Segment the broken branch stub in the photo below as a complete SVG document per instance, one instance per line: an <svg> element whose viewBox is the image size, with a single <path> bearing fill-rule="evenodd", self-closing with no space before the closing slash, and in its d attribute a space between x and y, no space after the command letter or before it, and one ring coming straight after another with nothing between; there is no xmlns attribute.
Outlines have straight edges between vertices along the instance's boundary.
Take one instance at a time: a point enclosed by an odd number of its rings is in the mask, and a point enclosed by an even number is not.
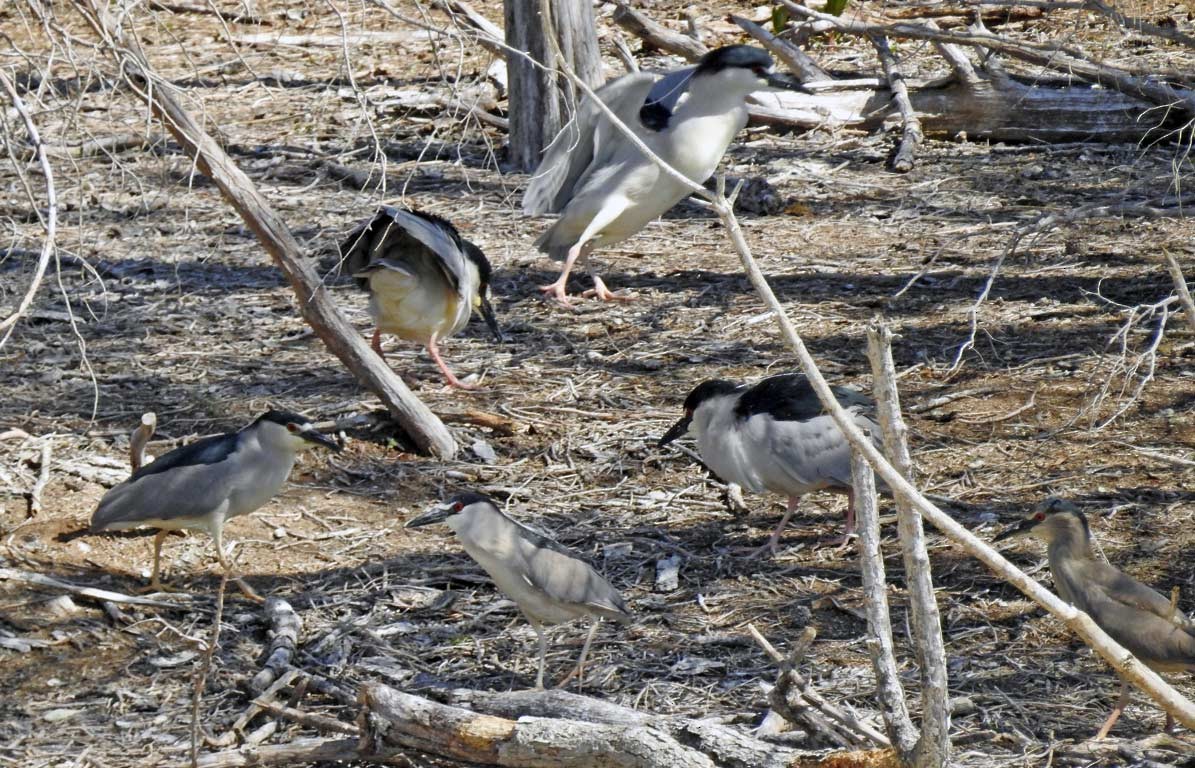
<svg viewBox="0 0 1195 768"><path fill-rule="evenodd" d="M83 0L74 4L99 35L125 75L134 92L143 99L196 164L200 172L212 180L250 228L290 283L302 317L363 386L376 393L392 416L421 450L438 457L449 458L455 454L456 444L447 428L373 351L340 310L287 226L251 181L173 95L173 88L153 71L134 36L125 34L97 4Z"/></svg>

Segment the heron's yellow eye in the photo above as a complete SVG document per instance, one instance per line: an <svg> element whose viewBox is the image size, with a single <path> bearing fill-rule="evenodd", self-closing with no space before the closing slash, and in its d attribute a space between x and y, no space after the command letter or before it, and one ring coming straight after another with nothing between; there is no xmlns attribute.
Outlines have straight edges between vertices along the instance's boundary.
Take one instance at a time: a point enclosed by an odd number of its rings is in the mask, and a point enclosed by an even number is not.
<svg viewBox="0 0 1195 768"><path fill-rule="evenodd" d="M473 297L472 303L473 307L477 308L481 306L481 298L480 294Z"/></svg>

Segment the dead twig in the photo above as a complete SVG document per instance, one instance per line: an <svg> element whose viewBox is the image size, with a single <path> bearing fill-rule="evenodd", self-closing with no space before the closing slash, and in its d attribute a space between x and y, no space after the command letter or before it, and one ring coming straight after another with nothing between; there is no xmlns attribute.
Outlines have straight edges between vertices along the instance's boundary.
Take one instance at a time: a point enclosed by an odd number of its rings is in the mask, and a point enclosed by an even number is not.
<svg viewBox="0 0 1195 768"><path fill-rule="evenodd" d="M1163 248L1163 253L1167 264L1168 270L1174 284L1176 293L1183 308L1187 323L1192 332L1195 333L1195 303L1183 273L1182 268L1177 259L1169 250Z"/></svg>
<svg viewBox="0 0 1195 768"><path fill-rule="evenodd" d="M915 148L924 140L920 121L910 101L908 90L901 71L884 35L873 34L868 36L879 57L884 73L900 114L902 122L902 137L894 154L889 163L890 169L898 173L906 173L912 170L915 164Z"/></svg>
<svg viewBox="0 0 1195 768"><path fill-rule="evenodd" d="M200 706L208 677L219 641L228 575L223 573L217 590L215 614L211 634L195 675L191 714L190 743L190 758L192 768L197 768L200 737Z"/></svg>
<svg viewBox="0 0 1195 768"><path fill-rule="evenodd" d="M52 461L52 440L49 436L43 439L39 460L39 474L37 479L28 494L28 508L27 517L34 517L42 511L42 494L50 478L50 468Z"/></svg>
<svg viewBox="0 0 1195 768"><path fill-rule="evenodd" d="M302 621L289 603L282 598L271 597L266 600L264 611L270 626L269 633L270 640L263 667L252 679L249 684L250 690L259 693L269 688L279 675L289 668L297 648L302 627Z"/></svg>
<svg viewBox="0 0 1195 768"><path fill-rule="evenodd" d="M613 21L651 46L667 52L677 54L692 62L699 60L708 50L707 46L692 37L671 30L659 24L641 12L620 1L612 17Z"/></svg>
<svg viewBox="0 0 1195 768"><path fill-rule="evenodd" d="M55 249L58 215L58 207L53 172L47 156L46 147L28 110L13 84L4 72L0 72L0 83L7 92L14 108L21 117L41 168L46 188L46 213L44 218L38 213L46 232L33 277L24 295L12 314L0 321L0 332L5 333L0 339L0 349L7 342L20 318L30 307L40 287ZM31 199L30 203L36 211L40 207Z"/></svg>

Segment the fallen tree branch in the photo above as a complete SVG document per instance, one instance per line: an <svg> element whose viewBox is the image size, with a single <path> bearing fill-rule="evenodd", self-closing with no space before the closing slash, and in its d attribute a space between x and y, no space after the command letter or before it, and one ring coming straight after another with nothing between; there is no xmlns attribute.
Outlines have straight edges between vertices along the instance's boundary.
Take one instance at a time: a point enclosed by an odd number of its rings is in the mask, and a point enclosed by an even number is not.
<svg viewBox="0 0 1195 768"><path fill-rule="evenodd" d="M932 29L927 26L907 23L875 24L835 16L815 11L790 0L781 0L785 7L795 15L829 24L837 31L858 36L882 35L889 37L943 42L980 47L1113 89L1132 97L1142 99L1155 105L1179 111L1189 119L1195 116L1195 93L1155 78L1144 77L1120 68L1088 60L1078 51L1057 46L1018 42L986 32L951 32Z"/></svg>
<svg viewBox="0 0 1195 768"><path fill-rule="evenodd" d="M707 46L691 37L666 28L624 2L619 2L612 16L613 21L651 46L666 52L679 55L691 62L696 62L709 50Z"/></svg>
<svg viewBox="0 0 1195 768"><path fill-rule="evenodd" d="M138 605L179 610L193 611L198 609L193 600L181 600L177 602L170 602L128 595L107 590L77 585L37 573L21 571L9 568L0 568L0 580L15 580L63 591L91 598L102 602L106 601L114 603Z"/></svg>
<svg viewBox="0 0 1195 768"><path fill-rule="evenodd" d="M830 81L834 79L818 65L811 57L798 47L787 41L774 35L764 28L745 18L732 14L729 18L768 50L803 81Z"/></svg>
<svg viewBox="0 0 1195 768"><path fill-rule="evenodd" d="M1195 302L1189 289L1180 264L1175 256L1163 247L1163 253L1167 264L1168 270L1174 284L1176 293L1183 308L1188 327L1195 333Z"/></svg>
<svg viewBox="0 0 1195 768"><path fill-rule="evenodd" d="M357 749L358 738L300 738L284 744L248 747L204 755L198 758L195 768L245 768L261 766L289 766L319 763L340 763L361 759ZM396 755L370 755L370 762L376 764L410 766L412 761L404 754Z"/></svg>
<svg viewBox="0 0 1195 768"><path fill-rule="evenodd" d="M24 295L11 315L0 321L0 332L5 333L0 340L0 349L4 346L22 315L26 312L33 301L46 273L50 259L54 252L57 227L58 209L54 177L47 155L46 147L26 106L12 83L4 73L0 71L0 83L7 92L14 108L21 117L41 168L46 188L47 207L45 217L42 221L46 234L32 280ZM37 210L36 202L30 199L30 204Z"/></svg>
<svg viewBox="0 0 1195 768"><path fill-rule="evenodd" d="M881 35L870 35L869 38L878 55L886 78L902 120L902 137L894 154L889 163L890 169L898 173L906 173L912 170L915 164L915 149L923 140L921 124L910 101L908 90L898 65L885 37Z"/></svg>
<svg viewBox="0 0 1195 768"><path fill-rule="evenodd" d="M153 436L156 426L156 414L151 411L142 415L138 426L132 432L130 436L130 468L135 473L145 462L147 444Z"/></svg>
<svg viewBox="0 0 1195 768"><path fill-rule="evenodd" d="M301 619L287 600L275 597L271 597L266 600L264 611L270 625L269 634L270 640L263 667L252 679L249 684L250 690L259 694L269 688L277 678L289 668L297 648L302 627Z"/></svg>
<svg viewBox="0 0 1195 768"><path fill-rule="evenodd" d="M212 179L251 229L289 281L304 319L361 383L377 394L392 415L421 450L445 459L455 454L456 444L446 427L371 349L342 313L289 229L249 179L180 104L172 93L173 88L152 70L134 36L125 34L94 0L75 0L75 5L121 67L133 91L145 102L195 161L200 172Z"/></svg>
<svg viewBox="0 0 1195 768"><path fill-rule="evenodd" d="M583 768L599 765L611 768L641 768L665 765L675 768L726 768L748 766L755 768L786 768L804 754L788 747L769 744L715 722L654 716L617 712L623 708L560 691L496 694L468 693L473 701L512 700L503 704L512 715L518 712L518 720L490 715L438 703L379 684L366 684L361 691L365 729L361 742L363 754L386 753L399 748L416 749L454 759L489 765L517 767L552 766ZM570 711L603 718L613 710L618 722L589 721L566 717Z"/></svg>

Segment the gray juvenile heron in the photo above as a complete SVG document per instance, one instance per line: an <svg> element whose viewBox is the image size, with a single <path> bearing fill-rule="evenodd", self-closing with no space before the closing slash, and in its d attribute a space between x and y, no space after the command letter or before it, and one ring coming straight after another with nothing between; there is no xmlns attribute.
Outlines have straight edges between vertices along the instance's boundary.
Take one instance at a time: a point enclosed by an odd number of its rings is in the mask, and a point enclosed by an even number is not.
<svg viewBox="0 0 1195 768"><path fill-rule="evenodd" d="M499 340L503 340L488 298L492 269L482 250L461 236L450 222L428 213L383 206L373 218L361 224L349 234L341 247L349 271L370 294L370 309L375 325L371 346L382 357L381 334L388 333L423 344L449 384L464 389L473 388L458 380L441 357L437 342L460 331L468 322L474 309L478 309L492 333Z"/></svg>
<svg viewBox="0 0 1195 768"><path fill-rule="evenodd" d="M564 264L558 280L540 289L567 307L566 281L577 259L586 260L592 250L630 238L689 194L689 189L662 171L620 132L590 98L582 101L575 119L562 130L547 150L523 198L524 214L560 213L560 218L536 240L536 248ZM603 86L595 95L657 155L692 182L700 184L712 175L734 137L747 123L746 97L764 88L801 89L794 79L772 73L773 60L763 49L735 44L707 52L696 66L662 76L645 72L626 75ZM609 291L600 277L593 272L594 295L603 300L620 298Z"/></svg>
<svg viewBox="0 0 1195 768"><path fill-rule="evenodd" d="M239 431L208 437L171 451L138 469L124 482L112 488L102 498L90 521L92 532L148 527L159 529L154 542L154 562L150 590L165 590L159 579L160 552L164 538L172 530L205 530L214 540L218 560L226 573L232 573L224 553L222 530L228 519L255 511L275 495L284 484L300 452L314 444L340 451L340 445L316 430L305 416L272 409ZM247 597L260 599L248 586L237 579Z"/></svg>
<svg viewBox="0 0 1195 768"><path fill-rule="evenodd" d="M487 572L501 591L517 604L537 634L539 649L539 659L536 689L543 689L546 658L546 639L543 626L565 623L580 618L590 618L592 623L577 666L578 676L600 622L604 617L624 623L631 621L631 614L619 593L586 562L565 547L517 522L502 512L492 499L477 493L462 493L405 523L408 529L443 522L454 531L466 552Z"/></svg>
<svg viewBox="0 0 1195 768"><path fill-rule="evenodd" d="M823 408L805 375L785 374L766 378L750 387L723 380L707 380L693 389L683 404L684 416L658 441L661 447L689 432L694 432L702 461L722 480L756 493L767 491L788 496L787 510L765 546L756 551L775 551L781 535L804 494L822 489L847 494L846 535L854 531L854 497L851 480L851 448L844 435ZM837 401L851 412L857 425L871 432L878 448L879 427L873 419L874 401L862 394L846 387L832 387Z"/></svg>
<svg viewBox="0 0 1195 768"><path fill-rule="evenodd" d="M1058 595L1067 602L1086 613L1111 637L1154 671L1169 673L1195 669L1195 622L1177 609L1175 603L1096 556L1087 517L1071 503L1060 499L1047 499L1023 520L998 534L993 541L999 541L1020 535L1030 535L1046 543L1048 562ZM1130 683L1123 681L1118 702L1094 738L1105 738L1130 700ZM1173 728L1173 717L1167 713L1165 729Z"/></svg>

